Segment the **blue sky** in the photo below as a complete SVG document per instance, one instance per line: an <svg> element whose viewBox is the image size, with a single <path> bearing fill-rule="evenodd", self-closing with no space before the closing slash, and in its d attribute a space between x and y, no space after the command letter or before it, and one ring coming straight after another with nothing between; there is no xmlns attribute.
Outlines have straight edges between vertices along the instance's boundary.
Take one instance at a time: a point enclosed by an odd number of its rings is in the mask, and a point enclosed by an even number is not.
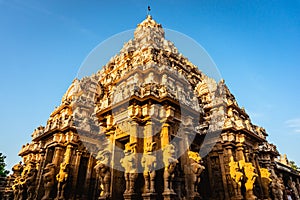
<svg viewBox="0 0 300 200"><path fill-rule="evenodd" d="M74 1L0 0L0 87L1 95L0 102L2 106L0 124L1 130L0 151L6 155L9 168L21 159L16 155L23 144L30 142L30 135L37 126L44 125L55 106L59 105L61 98L76 75L81 64L90 51L101 42L113 35L133 28L145 18L147 5L151 4L153 18L167 28L181 32L191 37L204 47L213 59L231 91L236 97L240 106L244 106L250 115L253 122L266 128L269 135L269 141L276 144L280 152L288 154L288 159L296 161L300 166L300 111L299 107L300 97L299 89L300 83L299 75L300 69L300 0L294 0L250 0L190 0L182 1L168 0L144 1L138 0L116 1Z"/></svg>

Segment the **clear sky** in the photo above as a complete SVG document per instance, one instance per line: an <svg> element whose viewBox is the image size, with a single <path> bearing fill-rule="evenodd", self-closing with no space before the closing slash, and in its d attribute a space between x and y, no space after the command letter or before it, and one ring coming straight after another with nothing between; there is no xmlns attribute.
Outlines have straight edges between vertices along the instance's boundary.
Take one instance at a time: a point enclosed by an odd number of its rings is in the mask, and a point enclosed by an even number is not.
<svg viewBox="0 0 300 200"><path fill-rule="evenodd" d="M59 105L61 98L76 75L81 64L90 51L101 42L113 35L133 28L145 18L147 6L150 2L152 9L151 14L155 20L167 28L181 32L191 37L204 47L213 59L231 91L237 99L240 106L244 106L255 124L265 127L269 135L268 140L277 145L279 152L288 154L288 158L297 162L300 166L300 111L299 107L300 97L299 89L300 83L300 0L294 0L184 0L167 0L145 1L141 0L105 1L95 0L87 1L71 0L67 1L49 0L42 1L34 0L0 0L0 87L1 95L0 102L2 106L0 124L1 130L0 149L7 157L8 168L21 159L17 155L22 145L30 141L32 132L37 126L45 124L54 107Z"/></svg>

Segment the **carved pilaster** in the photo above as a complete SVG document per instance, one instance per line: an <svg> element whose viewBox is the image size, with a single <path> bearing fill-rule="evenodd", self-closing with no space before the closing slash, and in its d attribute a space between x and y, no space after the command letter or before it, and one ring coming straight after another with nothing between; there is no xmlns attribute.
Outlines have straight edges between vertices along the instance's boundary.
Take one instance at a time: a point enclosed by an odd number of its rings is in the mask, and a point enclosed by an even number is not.
<svg viewBox="0 0 300 200"><path fill-rule="evenodd" d="M89 156L87 167L86 177L84 186L85 190L84 195L86 196L88 193L91 181L90 183L90 180L92 175L93 167L94 159L91 153Z"/></svg>
<svg viewBox="0 0 300 200"><path fill-rule="evenodd" d="M130 124L130 134L129 143L133 144L134 143L139 144L143 144L143 138L142 133L138 132L140 131L139 128L140 130L139 124L135 121L131 121ZM141 153L143 152L143 145L136 145L135 150L136 152ZM140 134L142 135L139 135Z"/></svg>
<svg viewBox="0 0 300 200"><path fill-rule="evenodd" d="M236 145L237 149L236 150L236 158L238 161L241 160L247 160L245 159L244 148L245 136L244 134L240 134L236 136L236 140L238 143Z"/></svg>
<svg viewBox="0 0 300 200"><path fill-rule="evenodd" d="M37 194L37 198L40 198L39 194L41 181L42 179L43 172L45 167L46 160L46 156L47 150L45 152L44 148L41 152L40 168L38 171L37 177L37 181L36 183L37 187L36 188Z"/></svg>
<svg viewBox="0 0 300 200"><path fill-rule="evenodd" d="M168 123L164 123L162 127L161 134L161 147L163 148L169 144L169 131L170 125Z"/></svg>
<svg viewBox="0 0 300 200"><path fill-rule="evenodd" d="M75 191L77 182L79 169L80 163L82 152L77 150L76 151L76 156L74 164L73 173L72 172L73 178L72 183L71 190ZM74 199L75 197L75 193L73 194L72 192L71 197L73 196Z"/></svg>
<svg viewBox="0 0 300 200"><path fill-rule="evenodd" d="M148 143L154 142L153 141L153 122L151 121L147 121L144 129L144 150Z"/></svg>
<svg viewBox="0 0 300 200"><path fill-rule="evenodd" d="M68 144L66 150L64 154L64 159L63 163L60 164L60 168L59 172L56 177L58 183L57 188L57 193L56 200L64 200L65 198L65 189L68 183L69 178L70 174L70 164L72 153L73 146L70 144Z"/></svg>
<svg viewBox="0 0 300 200"><path fill-rule="evenodd" d="M243 197L237 193L236 188L238 187L236 181L232 179L230 172L230 166L229 166L231 159L235 157L233 151L234 145L232 142L228 142L223 145L224 150L223 157L223 163L220 162L221 167L224 166L226 179L226 181L225 183L223 179L223 186L225 191L225 195L226 199L230 199L231 196L236 196L233 198L239 199ZM228 140L231 141L233 140ZM230 137L230 134L229 135Z"/></svg>
<svg viewBox="0 0 300 200"><path fill-rule="evenodd" d="M56 147L55 148L54 156L52 162L52 163L56 165L57 166L59 166L59 163L61 163L63 159L63 151L64 149L62 147L58 146Z"/></svg>

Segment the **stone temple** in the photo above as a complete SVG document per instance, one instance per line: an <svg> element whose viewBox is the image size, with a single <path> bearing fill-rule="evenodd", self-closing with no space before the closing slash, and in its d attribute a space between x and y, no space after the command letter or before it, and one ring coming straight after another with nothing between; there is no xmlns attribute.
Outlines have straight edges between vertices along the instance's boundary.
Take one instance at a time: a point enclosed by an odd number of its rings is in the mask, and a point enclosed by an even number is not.
<svg viewBox="0 0 300 200"><path fill-rule="evenodd" d="M101 69L90 76L74 80L63 97L61 103L51 114L45 126L37 127L32 134L32 141L23 146L19 154L23 161L12 168L13 172L2 185L2 199L27 200L35 199L50 200L76 199L147 200L165 200L224 199L228 200L255 199L285 199L289 196L299 200L300 186L300 174L290 166L286 156L278 159L279 155L275 145L269 143L266 138L268 134L263 128L253 124L244 108L240 107L223 80L217 82L206 75L180 53L172 42L165 39L165 34L162 26L153 20L150 15L137 26L132 40L128 41L119 52Z"/></svg>

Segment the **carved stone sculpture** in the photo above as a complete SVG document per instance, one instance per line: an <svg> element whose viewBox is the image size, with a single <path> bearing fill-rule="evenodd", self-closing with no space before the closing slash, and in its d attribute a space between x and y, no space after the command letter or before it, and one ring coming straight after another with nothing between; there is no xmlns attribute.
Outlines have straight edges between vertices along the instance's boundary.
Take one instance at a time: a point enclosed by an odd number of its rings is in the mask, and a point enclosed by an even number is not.
<svg viewBox="0 0 300 200"><path fill-rule="evenodd" d="M125 154L124 158L121 159L120 162L123 167L124 167L125 171L125 177L126 185L126 189L124 194L134 194L135 192L134 187L135 189L135 181L137 177L137 157L135 149L136 147L136 143L127 143L125 146L124 154Z"/></svg>
<svg viewBox="0 0 300 200"><path fill-rule="evenodd" d="M272 176L272 181L270 187L272 192L273 198L275 200L281 200L285 199L283 197L283 191L285 188L281 181L281 180L273 171Z"/></svg>
<svg viewBox="0 0 300 200"><path fill-rule="evenodd" d="M22 172L23 170L23 166L20 161L20 163L16 164L12 169L15 175L15 178L12 185L13 193L14 196L14 200L20 200L18 199L22 198L20 191L20 187L19 184L21 177Z"/></svg>
<svg viewBox="0 0 300 200"><path fill-rule="evenodd" d="M240 199L242 197L241 195L241 191L242 181L244 177L244 176L240 169L238 162L235 162L233 156L231 156L230 159L229 168L230 166L230 175L233 181L233 185L236 199Z"/></svg>
<svg viewBox="0 0 300 200"><path fill-rule="evenodd" d="M24 169L21 164L14 166L14 169L20 172L22 170L21 174L19 173L18 172L19 176L17 177L16 178L12 187L14 195L14 200L22 200L24 199L31 200L35 199L35 181L37 170L34 162L29 162L26 164L25 165Z"/></svg>
<svg viewBox="0 0 300 200"><path fill-rule="evenodd" d="M62 99L50 116L45 129L41 126L34 131L31 143L24 146L19 153L25 163L34 160L39 173L37 177L30 170L16 178L13 187L16 200L43 198L43 200L64 199L92 199L105 200L120 199L131 200L135 199L152 200L156 199L195 200L200 198L199 190L204 199L229 199L233 200L254 199L253 193L266 200L270 189L275 200L283 199L284 186L281 178L276 176L271 180L267 171L260 171L261 178L255 183L257 176L253 167L264 166L285 174L284 181L291 175L294 181L298 178L297 171L290 169L287 158L283 159L284 166L276 160L278 153L275 146L266 142L267 133L263 128L253 125L247 113L237 103L235 98L223 81L216 80L192 63L183 55L179 53L174 44L165 38L165 31L149 15L146 20L139 25L132 40L125 44L120 52L111 58L109 62L98 71L79 80L75 79ZM199 154L185 151L189 149L202 149L207 154L205 166L210 166L205 172ZM102 147L107 143L114 145L111 151ZM244 158L254 164L237 161ZM155 152L155 142L159 145L160 151ZM295 187L292 182L290 186L295 191ZM122 149L127 141L124 154ZM94 152L98 153L95 159ZM124 167L122 172L120 164ZM300 190L299 180L297 185Z"/></svg>
<svg viewBox="0 0 300 200"><path fill-rule="evenodd" d="M110 182L111 178L110 165L110 159L111 153L108 149L104 149L104 150L99 151L96 157L97 161L96 166L94 167L97 173L100 177L100 187L102 191L100 193L100 197L107 198L111 197L110 196Z"/></svg>
<svg viewBox="0 0 300 200"><path fill-rule="evenodd" d="M156 143L154 142L147 144L146 151L142 158L141 162L144 169L145 190L145 193L155 193L155 178L156 174L155 170L157 165L156 156L153 151L154 151L156 147Z"/></svg>
<svg viewBox="0 0 300 200"><path fill-rule="evenodd" d="M258 176L259 175L255 172L255 168L252 163L244 162L242 162L241 167L243 167L245 175L247 179L247 180L245 184L246 192L246 198L249 199L256 199L256 197L253 193L254 182Z"/></svg>
<svg viewBox="0 0 300 200"><path fill-rule="evenodd" d="M299 195L298 191L296 187L296 183L290 179L288 180L288 184L287 184L289 188L291 188L293 195L295 199L295 200L299 200Z"/></svg>
<svg viewBox="0 0 300 200"><path fill-rule="evenodd" d="M203 171L205 168L205 167L201 165L202 158L200 157L199 153L191 151L189 151L188 154L190 161L191 165L191 169L193 173L192 176L192 189L191 191L193 192L192 196L199 196L198 190L198 186L200 182L200 176Z"/></svg>
<svg viewBox="0 0 300 200"><path fill-rule="evenodd" d="M69 167L69 164L67 163L61 163L60 166L60 170L58 174L56 175L56 179L58 183L57 188L57 195L56 200L63 200L65 199L64 195L65 189L67 185Z"/></svg>
<svg viewBox="0 0 300 200"><path fill-rule="evenodd" d="M48 200L50 199L50 195L55 183L55 165L52 163L48 163L50 164L47 164L44 170L45 172L43 176L44 182L44 188L45 192L43 197L42 200Z"/></svg>
<svg viewBox="0 0 300 200"><path fill-rule="evenodd" d="M175 157L175 146L171 144L169 144L163 148L163 160L165 168L164 171L164 194L173 193L174 193L172 186L172 184L174 177L175 168L178 162L178 161Z"/></svg>
<svg viewBox="0 0 300 200"><path fill-rule="evenodd" d="M27 200L34 200L36 199L35 194L36 194L35 187L35 183L37 172L37 168L36 170L35 165L31 165L31 166L28 172L26 177L25 182L27 189Z"/></svg>
<svg viewBox="0 0 300 200"><path fill-rule="evenodd" d="M271 177L270 179L271 174L268 169L264 168L260 168L261 179L262 181L262 186L265 200L266 199L270 198L269 197L269 187L272 180Z"/></svg>
<svg viewBox="0 0 300 200"><path fill-rule="evenodd" d="M23 199L22 198L22 193L20 191L20 183L19 185L20 179L22 177L18 177L14 180L12 188L13 189L14 199L15 200Z"/></svg>

